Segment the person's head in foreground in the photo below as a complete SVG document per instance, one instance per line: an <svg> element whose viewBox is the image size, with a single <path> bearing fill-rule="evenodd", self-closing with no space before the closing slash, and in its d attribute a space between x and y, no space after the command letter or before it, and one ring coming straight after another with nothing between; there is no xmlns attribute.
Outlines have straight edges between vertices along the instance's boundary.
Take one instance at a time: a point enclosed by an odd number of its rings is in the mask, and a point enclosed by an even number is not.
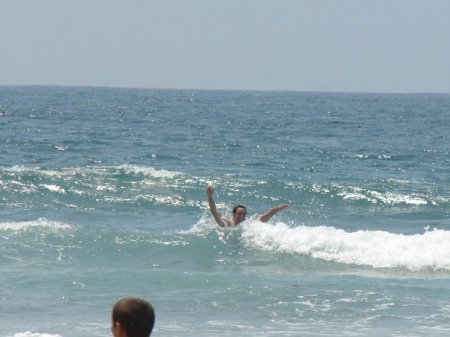
<svg viewBox="0 0 450 337"><path fill-rule="evenodd" d="M151 335L155 320L155 314L152 305L146 301L138 298L123 298L115 303L112 312L112 333L114 337L147 337Z"/></svg>

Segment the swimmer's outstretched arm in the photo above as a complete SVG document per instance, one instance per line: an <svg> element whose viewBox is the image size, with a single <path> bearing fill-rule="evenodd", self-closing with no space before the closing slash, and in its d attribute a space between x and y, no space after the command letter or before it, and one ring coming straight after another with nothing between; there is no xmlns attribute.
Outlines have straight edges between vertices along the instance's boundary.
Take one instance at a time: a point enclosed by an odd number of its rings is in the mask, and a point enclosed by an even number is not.
<svg viewBox="0 0 450 337"><path fill-rule="evenodd" d="M218 211L213 197L214 189L214 187L210 186L208 186L206 190L208 197L209 208L214 218L218 225L222 227L226 227L228 225L224 220L221 215Z"/></svg>
<svg viewBox="0 0 450 337"><path fill-rule="evenodd" d="M264 213L258 218L261 222L265 222L267 221L273 216L280 211L285 209L289 207L287 204L281 204L277 206Z"/></svg>

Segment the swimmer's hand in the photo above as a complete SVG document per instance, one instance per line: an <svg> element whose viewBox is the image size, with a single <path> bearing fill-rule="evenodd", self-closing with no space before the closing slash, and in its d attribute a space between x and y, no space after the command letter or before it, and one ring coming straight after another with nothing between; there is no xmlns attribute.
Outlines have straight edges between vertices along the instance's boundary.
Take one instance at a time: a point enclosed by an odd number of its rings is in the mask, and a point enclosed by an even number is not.
<svg viewBox="0 0 450 337"><path fill-rule="evenodd" d="M212 196L214 192L214 187L210 185L208 185L206 191L206 192L208 196Z"/></svg>

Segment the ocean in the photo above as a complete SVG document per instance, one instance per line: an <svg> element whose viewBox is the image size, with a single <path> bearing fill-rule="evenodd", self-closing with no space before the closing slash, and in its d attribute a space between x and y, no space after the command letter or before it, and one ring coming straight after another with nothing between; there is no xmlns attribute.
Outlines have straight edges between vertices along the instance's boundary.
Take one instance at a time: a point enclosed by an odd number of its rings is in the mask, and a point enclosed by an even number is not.
<svg viewBox="0 0 450 337"><path fill-rule="evenodd" d="M16 87L0 86L0 335L7 337L76 337L111 336L111 307L119 298L133 296L145 298L155 306L156 321L152 336L450 336L450 94L393 94L170 90L42 86ZM218 228L208 209L206 187L213 184L219 212L228 217L234 204L246 204L249 218L237 228ZM258 221L258 215L283 202L290 206L265 223Z"/></svg>

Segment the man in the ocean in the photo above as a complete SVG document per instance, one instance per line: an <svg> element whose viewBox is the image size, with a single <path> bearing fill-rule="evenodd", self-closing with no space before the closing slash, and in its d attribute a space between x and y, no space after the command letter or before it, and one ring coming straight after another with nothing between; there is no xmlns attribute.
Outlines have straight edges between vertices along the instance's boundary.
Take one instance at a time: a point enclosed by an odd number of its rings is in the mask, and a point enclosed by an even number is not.
<svg viewBox="0 0 450 337"><path fill-rule="evenodd" d="M247 211L245 206L241 205L236 205L233 209L232 219L223 218L221 214L218 211L213 197L214 191L214 187L208 186L206 190L208 197L208 201L210 210L215 220L219 226L224 227L232 227L236 226L242 222L246 220ZM268 221L270 218L280 211L289 207L287 204L281 204L266 212L258 217L258 220L264 222Z"/></svg>

